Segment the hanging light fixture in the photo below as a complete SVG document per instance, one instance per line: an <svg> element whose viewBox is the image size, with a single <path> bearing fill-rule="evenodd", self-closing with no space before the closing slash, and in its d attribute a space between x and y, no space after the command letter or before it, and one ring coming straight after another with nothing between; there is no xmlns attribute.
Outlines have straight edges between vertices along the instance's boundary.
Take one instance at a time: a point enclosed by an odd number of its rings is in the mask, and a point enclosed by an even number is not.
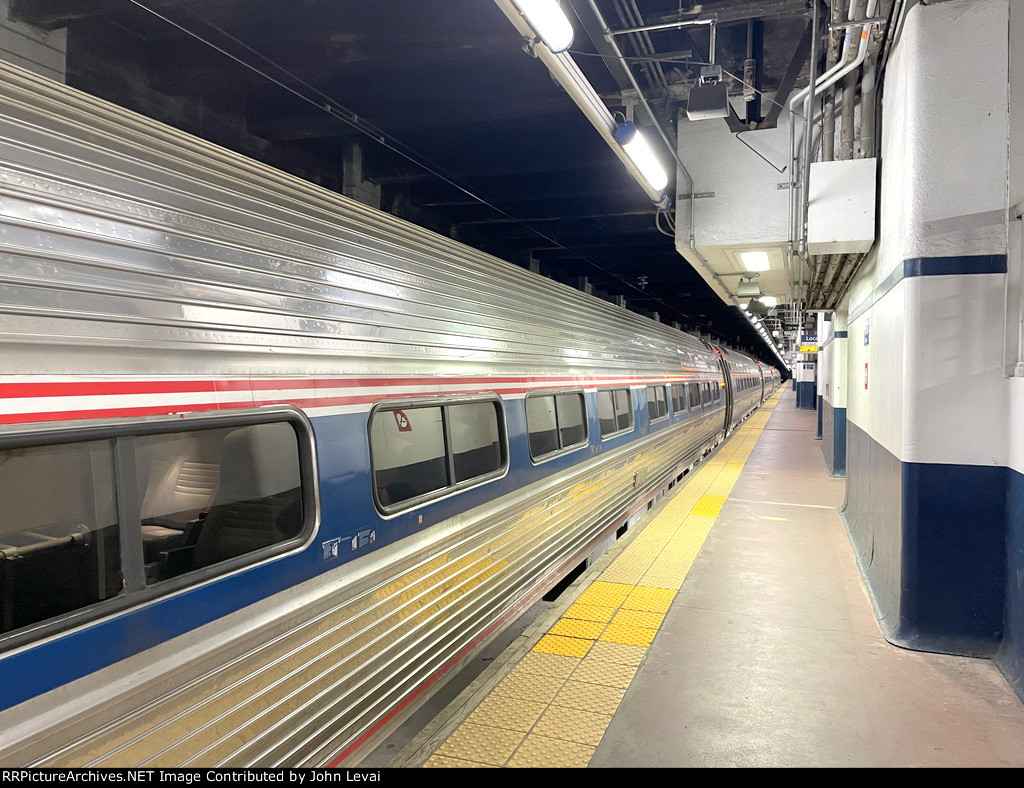
<svg viewBox="0 0 1024 788"><path fill-rule="evenodd" d="M571 45L574 39L574 30L569 20L557 0L512 0L536 33L552 53L558 53L567 50Z"/></svg>
<svg viewBox="0 0 1024 788"><path fill-rule="evenodd" d="M625 121L618 125L615 132L615 138L650 186L657 191L661 191L668 185L668 176L639 129L632 121Z"/></svg>

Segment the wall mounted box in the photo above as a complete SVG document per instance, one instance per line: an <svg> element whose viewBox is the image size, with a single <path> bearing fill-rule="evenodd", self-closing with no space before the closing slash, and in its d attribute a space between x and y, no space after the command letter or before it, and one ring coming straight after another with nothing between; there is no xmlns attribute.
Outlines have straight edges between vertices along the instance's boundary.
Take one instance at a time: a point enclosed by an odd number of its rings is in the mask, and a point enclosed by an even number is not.
<svg viewBox="0 0 1024 788"><path fill-rule="evenodd" d="M810 255L856 253L868 252L875 240L875 205L877 160L873 158L811 163L808 214L808 251Z"/></svg>

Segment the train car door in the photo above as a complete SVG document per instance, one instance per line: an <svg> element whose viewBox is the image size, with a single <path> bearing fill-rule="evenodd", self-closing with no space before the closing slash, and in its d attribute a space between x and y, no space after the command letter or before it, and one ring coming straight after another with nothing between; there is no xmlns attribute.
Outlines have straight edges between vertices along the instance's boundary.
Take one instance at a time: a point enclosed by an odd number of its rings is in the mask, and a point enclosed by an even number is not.
<svg viewBox="0 0 1024 788"><path fill-rule="evenodd" d="M725 416L723 432L724 436L728 437L730 433L730 427L732 423L733 407L733 388L729 366L725 358L725 354L720 349L716 348L715 349L723 375L725 398Z"/></svg>

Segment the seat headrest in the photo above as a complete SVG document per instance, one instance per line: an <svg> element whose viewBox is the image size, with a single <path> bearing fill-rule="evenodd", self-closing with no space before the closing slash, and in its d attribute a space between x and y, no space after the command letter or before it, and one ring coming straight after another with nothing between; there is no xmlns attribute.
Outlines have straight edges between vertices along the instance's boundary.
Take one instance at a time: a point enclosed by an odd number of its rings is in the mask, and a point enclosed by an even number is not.
<svg viewBox="0 0 1024 788"><path fill-rule="evenodd" d="M266 497L299 487L299 471L296 435L291 425L284 422L254 425L231 431L224 439L220 489L217 496L219 503Z"/></svg>

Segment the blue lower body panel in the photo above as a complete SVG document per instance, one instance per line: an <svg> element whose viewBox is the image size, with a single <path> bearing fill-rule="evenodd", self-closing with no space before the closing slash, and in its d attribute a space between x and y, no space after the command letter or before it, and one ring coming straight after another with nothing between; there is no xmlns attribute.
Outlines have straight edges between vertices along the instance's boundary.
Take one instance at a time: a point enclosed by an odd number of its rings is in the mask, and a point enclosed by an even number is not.
<svg viewBox="0 0 1024 788"><path fill-rule="evenodd" d="M844 477L846 473L846 432L847 428L845 408L835 408L826 400L822 398L819 404L819 422L821 426L821 436L822 442L821 449L826 469L829 475L835 477Z"/></svg>
<svg viewBox="0 0 1024 788"><path fill-rule="evenodd" d="M796 383L796 404L799 409L814 409L816 396L816 384L812 381L810 382L802 382Z"/></svg>
<svg viewBox="0 0 1024 788"><path fill-rule="evenodd" d="M908 463L900 461L855 424L847 422L848 453L847 498L843 508L844 520L885 637L896 645L923 651L979 656L994 656L1002 638L1006 572L1006 496L1008 471L1005 467Z"/></svg>

